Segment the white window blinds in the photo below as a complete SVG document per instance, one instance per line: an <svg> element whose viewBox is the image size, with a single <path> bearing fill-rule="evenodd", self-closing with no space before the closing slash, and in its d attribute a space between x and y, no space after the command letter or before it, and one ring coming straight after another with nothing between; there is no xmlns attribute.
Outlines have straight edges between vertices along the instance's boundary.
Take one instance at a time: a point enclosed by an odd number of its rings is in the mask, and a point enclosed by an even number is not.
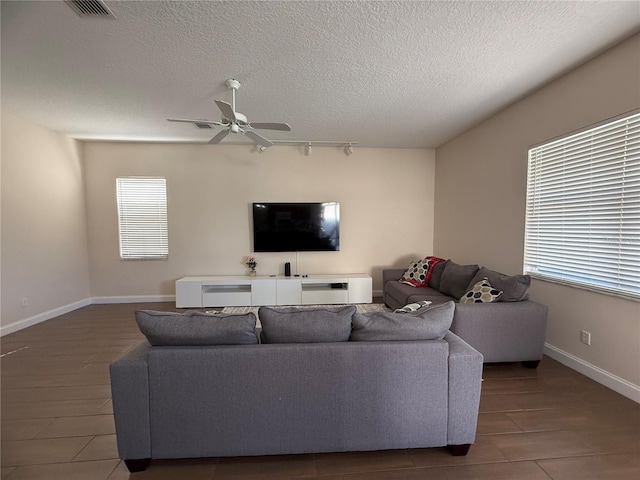
<svg viewBox="0 0 640 480"><path fill-rule="evenodd" d="M118 211L120 246L120 255L122 259L168 259L168 239L166 182L165 178L128 177L116 179L117 207Z"/></svg>
<svg viewBox="0 0 640 480"><path fill-rule="evenodd" d="M640 113L635 113L577 133L529 149L526 218L524 271L535 277L640 300Z"/></svg>

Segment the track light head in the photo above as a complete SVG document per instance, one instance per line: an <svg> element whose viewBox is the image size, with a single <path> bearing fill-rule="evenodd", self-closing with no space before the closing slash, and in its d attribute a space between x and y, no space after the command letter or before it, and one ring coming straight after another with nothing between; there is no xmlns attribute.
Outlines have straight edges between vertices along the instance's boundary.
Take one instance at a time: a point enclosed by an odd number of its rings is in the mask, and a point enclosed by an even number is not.
<svg viewBox="0 0 640 480"><path fill-rule="evenodd" d="M306 146L305 149L305 155L308 156L310 155L312 150L312 145L310 141Z"/></svg>
<svg viewBox="0 0 640 480"><path fill-rule="evenodd" d="M344 151L347 156L349 156L353 154L353 150L352 145L350 142L346 147L345 145Z"/></svg>
<svg viewBox="0 0 640 480"><path fill-rule="evenodd" d="M267 147L263 145L259 145L261 146L258 146L258 149L261 153L265 151Z"/></svg>

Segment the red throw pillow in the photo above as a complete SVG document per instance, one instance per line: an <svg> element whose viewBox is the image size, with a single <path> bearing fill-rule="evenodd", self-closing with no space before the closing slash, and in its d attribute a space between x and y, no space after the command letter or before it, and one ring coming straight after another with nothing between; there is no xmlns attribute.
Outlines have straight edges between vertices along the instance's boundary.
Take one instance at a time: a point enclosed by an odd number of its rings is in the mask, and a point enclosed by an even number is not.
<svg viewBox="0 0 640 480"><path fill-rule="evenodd" d="M429 267L428 267L426 279L423 286L428 288L430 280L433 274L434 267L438 264L447 260L444 259L439 257L431 256L429 256L425 258L429 260Z"/></svg>

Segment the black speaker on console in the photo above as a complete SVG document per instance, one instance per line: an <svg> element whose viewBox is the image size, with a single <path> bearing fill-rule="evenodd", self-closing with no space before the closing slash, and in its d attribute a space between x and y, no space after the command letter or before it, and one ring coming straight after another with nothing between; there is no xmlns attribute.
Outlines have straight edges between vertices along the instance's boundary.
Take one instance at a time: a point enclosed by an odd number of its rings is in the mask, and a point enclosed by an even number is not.
<svg viewBox="0 0 640 480"><path fill-rule="evenodd" d="M290 262L286 262L284 268L284 274L286 277L290 277L291 275L291 267Z"/></svg>

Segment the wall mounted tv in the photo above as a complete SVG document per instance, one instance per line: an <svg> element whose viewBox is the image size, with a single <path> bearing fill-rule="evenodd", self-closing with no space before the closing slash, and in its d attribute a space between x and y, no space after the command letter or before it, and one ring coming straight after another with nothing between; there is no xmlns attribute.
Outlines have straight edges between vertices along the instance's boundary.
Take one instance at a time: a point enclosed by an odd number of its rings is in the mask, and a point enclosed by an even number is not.
<svg viewBox="0 0 640 480"><path fill-rule="evenodd" d="M253 203L253 224L254 252L334 251L338 251L340 246L340 206L338 202L324 202L320 203Z"/></svg>

